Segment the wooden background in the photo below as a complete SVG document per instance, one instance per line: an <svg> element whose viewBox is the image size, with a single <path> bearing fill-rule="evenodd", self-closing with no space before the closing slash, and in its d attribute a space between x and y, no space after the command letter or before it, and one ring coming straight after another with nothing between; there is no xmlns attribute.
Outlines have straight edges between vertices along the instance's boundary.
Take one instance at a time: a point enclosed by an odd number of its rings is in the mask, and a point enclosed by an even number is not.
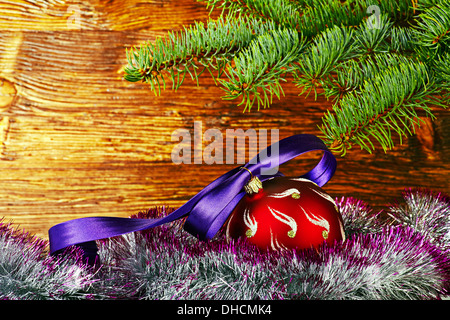
<svg viewBox="0 0 450 320"><path fill-rule="evenodd" d="M285 98L275 102L270 109L243 114L236 101L221 101L222 92L206 74L198 86L187 80L178 92L167 91L156 98L146 85L123 81L123 68L126 64L125 49L197 21L207 21L208 13L204 5L191 0L174 1L112 0L108 1L20 0L0 0L0 216L39 236L46 238L48 229L53 225L74 218L90 216L127 216L156 205L180 206L214 179L237 165L174 165L171 160L171 152L176 142L171 141L171 133L177 129L188 129L193 133L194 121L202 121L204 130L217 127L224 135L226 129L279 129L280 139L298 133L320 134L317 128L323 114L331 105L326 100L300 97L292 83L285 86ZM414 136L406 139L386 154L380 149L372 155L355 148L343 158L338 158L338 171L324 189L333 196L355 196L378 208L399 198L404 188L420 186L449 193L450 118L446 110L436 109L437 120L421 127ZM281 171L287 175L300 175L314 165L318 155L311 154L282 166Z"/></svg>

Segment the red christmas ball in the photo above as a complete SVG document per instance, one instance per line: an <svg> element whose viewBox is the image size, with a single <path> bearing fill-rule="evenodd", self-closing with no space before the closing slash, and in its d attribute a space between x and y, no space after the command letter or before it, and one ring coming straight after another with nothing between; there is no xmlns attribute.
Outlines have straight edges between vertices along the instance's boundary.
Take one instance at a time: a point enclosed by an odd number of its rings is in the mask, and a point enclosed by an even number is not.
<svg viewBox="0 0 450 320"><path fill-rule="evenodd" d="M333 199L318 186L310 180L299 178L277 177L262 182L254 176L246 187L246 194L237 205L224 225L227 237L235 239L244 236L252 243L262 249L268 248L273 250L286 249L301 249L317 247L324 242L331 244L336 240L345 240L342 217Z"/></svg>

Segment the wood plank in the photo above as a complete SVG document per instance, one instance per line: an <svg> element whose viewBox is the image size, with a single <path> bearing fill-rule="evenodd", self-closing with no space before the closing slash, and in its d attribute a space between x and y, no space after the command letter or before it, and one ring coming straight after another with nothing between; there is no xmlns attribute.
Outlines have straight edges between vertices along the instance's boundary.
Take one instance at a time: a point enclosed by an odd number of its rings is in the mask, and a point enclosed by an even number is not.
<svg viewBox="0 0 450 320"><path fill-rule="evenodd" d="M194 121L201 121L204 130L216 128L225 135L227 129L278 129L280 139L298 133L320 134L318 128L323 114L332 104L323 98L299 97L297 88L290 83L285 88L285 97L267 109L243 114L236 101L224 101L220 98L223 93L207 74L201 77L200 86L188 79L178 92L166 91L157 98L145 84L124 82L125 49L163 35L169 30L180 28L197 20L206 21L208 13L201 4L188 0L174 2L158 1L34 1L0 1L0 77L2 81L0 103L0 216L11 219L25 229L42 237L47 237L47 231L52 225L70 219L88 216L128 216L155 205L179 206L213 180L239 164L189 164L177 165L172 163L171 152L176 143L170 139L173 131L186 128L194 135ZM369 154L356 148L338 160L338 171L325 188L332 196L354 196L379 207L396 199L406 187L420 186L448 193L450 125L448 111L436 108L437 121L426 123L416 134L385 154L381 149ZM287 175L300 175L313 166L319 155L309 154L282 166L281 171ZM78 6L80 10L81 28L66 23L74 11L68 12L69 6Z"/></svg>

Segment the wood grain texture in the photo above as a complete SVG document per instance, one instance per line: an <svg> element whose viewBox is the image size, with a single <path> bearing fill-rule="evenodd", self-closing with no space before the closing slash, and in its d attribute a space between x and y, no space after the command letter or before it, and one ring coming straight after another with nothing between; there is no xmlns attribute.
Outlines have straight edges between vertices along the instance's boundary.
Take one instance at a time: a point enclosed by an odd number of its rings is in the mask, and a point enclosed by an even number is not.
<svg viewBox="0 0 450 320"><path fill-rule="evenodd" d="M70 219L89 216L127 216L156 205L180 206L214 179L237 165L173 164L171 158L172 149L176 143L171 140L172 131L186 128L194 135L194 121L202 121L203 129L216 128L225 134L226 129L279 129L279 139L298 133L319 134L317 126L331 103L322 98L298 97L296 88L289 82L285 87L285 97L269 109L243 114L236 101L224 101L220 98L223 93L207 75L202 76L199 86L188 79L177 93L168 90L156 98L147 85L123 81L123 68L126 64L125 49L181 28L196 21L207 21L208 13L204 6L192 0L172 1L141 1L137 0L91 1L38 0L0 1L0 215L45 239L50 226ZM413 137L397 141L395 149L385 153L380 149L371 155L356 148L338 160L338 171L325 188L332 196L354 196L378 207L398 199L405 188L419 186L449 193L450 119L447 110L435 108L436 122L426 120ZM287 175L300 175L314 165L318 154L309 154L282 166L281 171Z"/></svg>

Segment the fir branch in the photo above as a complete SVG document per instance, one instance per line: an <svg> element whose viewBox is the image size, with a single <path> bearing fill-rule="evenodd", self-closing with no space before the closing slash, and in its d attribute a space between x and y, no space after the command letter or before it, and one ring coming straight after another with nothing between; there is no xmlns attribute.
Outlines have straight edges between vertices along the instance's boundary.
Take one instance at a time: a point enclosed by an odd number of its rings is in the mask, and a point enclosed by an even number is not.
<svg viewBox="0 0 450 320"><path fill-rule="evenodd" d="M436 247L426 241L423 236L407 228L385 228L379 233L354 236L342 243L329 247L325 246L319 256L307 252L300 256L299 262L286 264L288 270L284 271L289 277L289 282L285 290L289 299L356 300L395 300L434 299L439 298L441 294L445 294L445 289L450 273L450 259Z"/></svg>
<svg viewBox="0 0 450 320"><path fill-rule="evenodd" d="M298 0L204 0L211 9L222 9L222 16L217 20L210 20L207 24L197 23L180 32L170 33L166 37L127 52L128 65L125 69L125 79L129 81L143 81L150 84L152 90L158 95L166 86L166 79L172 80L172 89L178 89L188 74L198 83L200 75L207 70L226 93L224 99L241 99L240 104L246 112L254 106L266 108L272 103L273 96L280 98L283 93L282 83L291 74L294 78L294 82L300 89L300 94L314 92L315 96L322 93L334 101L333 115L329 110L322 119L322 131L327 142L335 150L344 153L355 143L370 152L374 149L374 139L379 142L385 151L393 147L392 132L397 133L401 137L414 132L418 108L423 110L430 117L429 104L447 107L449 103L449 81L448 50L450 42L450 0L356 0L352 1ZM416 72L420 78L413 78L414 71L408 69L408 65L417 63L417 58L425 64L426 74L422 74L421 67ZM392 57L388 71L384 65L373 65ZM400 87L393 89L380 83L381 79ZM396 70L401 55L406 58ZM389 73L394 73L393 80ZM414 84L401 83L409 81Z"/></svg>
<svg viewBox="0 0 450 320"><path fill-rule="evenodd" d="M354 27L361 23L366 17L366 13L367 5L361 3L357 1L337 1L315 0L310 1L301 1L309 6L305 10L300 23L297 28L307 35L313 36L335 26L341 26Z"/></svg>
<svg viewBox="0 0 450 320"><path fill-rule="evenodd" d="M319 89L324 89L324 94L328 97L335 96L336 100L342 98L344 94L362 84L361 82L368 78L373 76L373 66L368 70L362 66L358 60L370 59L370 56L382 54L388 51L388 47L387 39L392 29L392 24L387 20L387 16L384 15L380 17L380 29L370 28L364 23L355 31L349 28L336 26L328 29L317 37L307 53L302 56L298 64L295 82L302 90L301 93L314 91L316 99ZM336 74L338 78L335 82Z"/></svg>
<svg viewBox="0 0 450 320"><path fill-rule="evenodd" d="M276 285L268 281L267 271L270 262L276 261L276 256L271 257L268 253L262 253L255 247L241 240L227 242L222 238L217 238L212 241L202 242L181 229L180 220L175 222L141 232L126 235L100 242L99 252L101 259L104 263L102 278L109 284L102 287L111 287L109 294L120 297L144 299L280 299ZM169 208L155 208L139 214L141 218L159 217L173 211Z"/></svg>
<svg viewBox="0 0 450 320"><path fill-rule="evenodd" d="M203 2L207 2L207 7L211 7L211 11L217 8L221 8L223 13L225 12L233 14L244 14L244 15L265 21L270 21L275 23L279 27L294 27L298 25L302 12L298 6L294 5L291 1L281 0L264 1L262 0L199 0Z"/></svg>
<svg viewBox="0 0 450 320"><path fill-rule="evenodd" d="M435 193L429 190L413 189L407 189L403 194L403 201L392 204L387 212L390 218L390 223L397 226L406 226L411 228L423 235L432 243L439 247L444 251L450 250L450 199L446 194L440 193Z"/></svg>
<svg viewBox="0 0 450 320"><path fill-rule="evenodd" d="M380 216L381 212L374 213L372 208L366 203L360 200L350 197L342 197L335 201L340 213L341 213L343 219L345 234L347 239L357 234L369 234L381 232L384 225L381 221Z"/></svg>
<svg viewBox="0 0 450 320"><path fill-rule="evenodd" d="M383 14L379 16L379 21L377 27L373 27L365 23L361 24L359 28L354 32L356 44L355 48L356 54L374 54L378 53L387 52L387 45L386 40L390 33L391 28L393 27L393 23L389 19L388 14Z"/></svg>
<svg viewBox="0 0 450 320"><path fill-rule="evenodd" d="M324 81L327 81L330 72L339 61L345 60L351 58L353 54L352 45L352 30L347 27L335 27L328 29L318 36L305 54L301 57L295 74L295 78L294 82L298 87L302 88L301 94L307 91L313 90L317 97L317 89L323 85Z"/></svg>
<svg viewBox="0 0 450 320"><path fill-rule="evenodd" d="M411 48L412 33L404 28L394 27L386 20L386 16L380 16L380 29L370 29L364 23L355 32L351 29L334 27L321 34L316 40L316 44L311 47L311 51L303 55L300 60L295 82L302 90L300 94L308 91L308 95L313 90L317 98L319 88L323 90L323 94L328 98L339 100L346 94L361 86L367 80L371 80L380 69L398 63L399 55L411 56L408 52ZM386 54L387 52L398 53L394 55Z"/></svg>
<svg viewBox="0 0 450 320"><path fill-rule="evenodd" d="M324 138L330 145L332 150L339 151L343 156L353 143L370 152L375 149L372 138L378 141L385 151L393 147L392 130L401 137L413 132L415 124L419 126L417 109L422 109L428 116L433 117L428 105L435 101L431 96L436 90L428 74L427 68L422 62L410 62L392 66L376 75L372 82L366 81L359 94L351 92L340 100L339 106L335 105L332 112L328 111L323 118L323 124L321 128Z"/></svg>
<svg viewBox="0 0 450 320"><path fill-rule="evenodd" d="M377 5L380 9L380 13L384 13L389 15L394 20L405 25L409 24L408 23L409 19L413 18L414 14L415 14L417 9L421 0L399 0L395 1L389 0L379 0L375 1L371 0L365 0L366 8L372 5Z"/></svg>
<svg viewBox="0 0 450 320"><path fill-rule="evenodd" d="M324 246L317 250L300 250L263 251L248 243L245 239L227 240L222 233L208 242L201 242L182 230L179 221L144 231L107 240L101 242L99 253L104 264L102 277L103 287L110 287L113 298L145 299L334 299L437 299L444 293L450 274L450 260L446 253L433 244L421 234L408 227L381 227L376 217L365 204L355 199L342 199L339 204L346 227L350 227L351 236L347 240ZM172 211L164 208L150 210L137 216L141 218L155 218Z"/></svg>
<svg viewBox="0 0 450 320"><path fill-rule="evenodd" d="M293 63L305 46L305 42L296 31L289 29L271 31L258 37L250 44L248 48L240 52L234 59L226 74L229 80L219 80L227 93L223 99L235 99L242 95L242 102L238 105L245 105L244 111L250 110L252 106L256 104L258 109L268 107L272 100L273 94L279 98L283 92L279 81L284 79L281 74L291 73L294 69Z"/></svg>
<svg viewBox="0 0 450 320"><path fill-rule="evenodd" d="M387 39L389 44L388 48L389 52L397 53L412 56L414 52L416 39L415 37L416 33L410 28L407 28L394 26L390 30L390 34Z"/></svg>

